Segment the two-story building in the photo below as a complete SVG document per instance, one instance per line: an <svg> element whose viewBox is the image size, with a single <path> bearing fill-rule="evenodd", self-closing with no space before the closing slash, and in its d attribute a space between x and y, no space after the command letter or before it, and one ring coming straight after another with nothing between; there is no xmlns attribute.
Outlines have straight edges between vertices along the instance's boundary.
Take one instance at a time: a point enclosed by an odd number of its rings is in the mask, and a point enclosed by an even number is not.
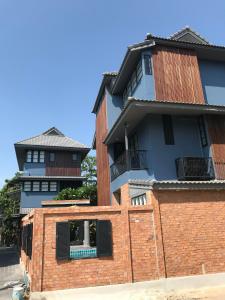
<svg viewBox="0 0 225 300"><path fill-rule="evenodd" d="M74 188L82 186L85 177L81 176L81 163L89 151L90 149L86 146L66 136L56 128L54 127L39 135L16 143L15 147L19 168L22 173L19 179L22 183L21 198L21 203L20 214L26 214L33 208L40 208L43 200L52 200L61 190L69 187Z"/></svg>
<svg viewBox="0 0 225 300"><path fill-rule="evenodd" d="M145 193L141 187L174 188L205 187L216 188L218 184L225 184L217 180L225 180L225 150L224 146L225 122L225 47L210 44L202 37L187 27L168 38L162 38L148 34L144 42L129 46L121 66L119 72L104 73L101 85L93 110L96 115L96 132L94 142L97 154L98 184L98 197L99 205L111 205L114 198L120 203L120 189L122 185L129 182L133 187L130 193L133 203L145 203Z"/></svg>

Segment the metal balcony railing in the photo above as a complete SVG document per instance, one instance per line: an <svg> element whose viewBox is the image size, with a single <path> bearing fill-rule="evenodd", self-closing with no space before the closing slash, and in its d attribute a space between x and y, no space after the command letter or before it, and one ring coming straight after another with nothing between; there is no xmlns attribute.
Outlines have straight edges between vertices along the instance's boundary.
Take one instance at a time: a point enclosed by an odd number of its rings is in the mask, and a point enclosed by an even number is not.
<svg viewBox="0 0 225 300"><path fill-rule="evenodd" d="M213 165L212 158L208 158L190 157L182 157L184 158L180 158L176 159L176 167L178 180L206 180L210 180L215 178L214 168Z"/></svg>
<svg viewBox="0 0 225 300"><path fill-rule="evenodd" d="M146 151L144 150L138 150L134 151L130 150L130 151L125 152L117 159L115 163L111 165L110 169L111 173L111 181L112 181L125 172L129 170L139 170L146 169L147 167Z"/></svg>

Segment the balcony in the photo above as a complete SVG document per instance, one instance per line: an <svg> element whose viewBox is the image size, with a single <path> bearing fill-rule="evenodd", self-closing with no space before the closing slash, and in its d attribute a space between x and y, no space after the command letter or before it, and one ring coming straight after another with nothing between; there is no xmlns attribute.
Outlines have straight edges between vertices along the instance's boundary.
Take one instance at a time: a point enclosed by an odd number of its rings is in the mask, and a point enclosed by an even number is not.
<svg viewBox="0 0 225 300"><path fill-rule="evenodd" d="M111 181L115 180L116 178L125 172L129 170L142 170L147 168L147 164L146 153L148 151L142 150L137 150L135 151L129 151L125 152L117 159L115 163L111 165L110 169L111 173Z"/></svg>
<svg viewBox="0 0 225 300"><path fill-rule="evenodd" d="M188 157L182 157L184 158L180 158L176 159L176 167L178 180L194 180L198 181L205 180L210 180L215 178L213 163L211 158Z"/></svg>

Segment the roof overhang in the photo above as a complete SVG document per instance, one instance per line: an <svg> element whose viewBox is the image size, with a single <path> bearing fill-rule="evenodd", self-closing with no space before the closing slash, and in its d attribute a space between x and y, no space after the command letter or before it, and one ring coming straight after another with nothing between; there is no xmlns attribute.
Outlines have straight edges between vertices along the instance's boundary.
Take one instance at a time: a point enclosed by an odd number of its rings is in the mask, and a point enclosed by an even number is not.
<svg viewBox="0 0 225 300"><path fill-rule="evenodd" d="M86 179L86 177L82 176L19 176L17 180L18 181L36 180L47 180L64 181L85 181Z"/></svg>
<svg viewBox="0 0 225 300"><path fill-rule="evenodd" d="M120 141L124 139L124 129L126 125L128 135L137 125L143 118L149 114L162 114L185 115L189 115L212 114L220 114L225 115L225 106L221 106L202 104L193 104L173 102L153 100L144 100L132 98L128 98L127 104L112 128L109 132L105 139L104 144L111 144Z"/></svg>
<svg viewBox="0 0 225 300"><path fill-rule="evenodd" d="M143 187L147 189L156 190L177 190L175 191L184 190L189 190L187 191L194 190L224 190L225 188L225 180L221 180L201 181L185 181L169 180L165 181L145 180L129 180L128 183L132 186L138 188Z"/></svg>
<svg viewBox="0 0 225 300"><path fill-rule="evenodd" d="M112 72L110 73L103 73L103 77L99 90L95 103L93 108L92 113L97 113L98 109L100 103L102 98L105 91L105 87L109 85L111 82L112 78L115 78L117 76L117 72Z"/></svg>

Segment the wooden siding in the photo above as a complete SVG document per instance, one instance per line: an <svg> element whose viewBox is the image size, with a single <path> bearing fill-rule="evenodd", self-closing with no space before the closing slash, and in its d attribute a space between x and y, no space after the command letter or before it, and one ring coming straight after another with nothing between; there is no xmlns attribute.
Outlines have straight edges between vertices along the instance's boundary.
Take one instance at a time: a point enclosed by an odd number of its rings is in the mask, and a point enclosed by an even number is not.
<svg viewBox="0 0 225 300"><path fill-rule="evenodd" d="M106 96L104 96L99 109L96 116L96 148L97 166L97 170L98 192L98 205L110 205L110 179L108 151L107 146L103 144L103 142L106 136L108 131L107 124L106 101Z"/></svg>
<svg viewBox="0 0 225 300"><path fill-rule="evenodd" d="M166 47L157 47L153 52L153 62L154 74L155 86L156 100L176 102L187 103L192 103L201 104L205 103L200 74L197 57L194 51L183 49L172 48Z"/></svg>
<svg viewBox="0 0 225 300"><path fill-rule="evenodd" d="M56 151L55 154L55 161L53 162L50 161L50 153L47 153L46 158L46 176L80 176L81 174L81 169L80 164L81 166L80 157L78 161L73 161L72 158L72 154L73 152Z"/></svg>
<svg viewBox="0 0 225 300"><path fill-rule="evenodd" d="M213 157L214 165L217 180L218 179L225 179L225 116L213 115L207 117L208 131L211 143L212 157Z"/></svg>

